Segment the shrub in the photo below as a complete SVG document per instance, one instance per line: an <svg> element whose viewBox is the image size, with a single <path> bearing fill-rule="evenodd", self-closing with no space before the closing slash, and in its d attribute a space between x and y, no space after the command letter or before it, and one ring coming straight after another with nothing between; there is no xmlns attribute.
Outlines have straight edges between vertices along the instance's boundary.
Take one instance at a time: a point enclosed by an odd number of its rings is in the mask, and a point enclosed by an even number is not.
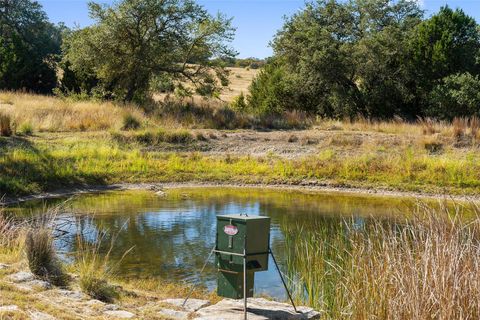
<svg viewBox="0 0 480 320"><path fill-rule="evenodd" d="M33 134L33 126L30 124L32 123L25 122L21 124L18 129L18 133L22 134L23 135L29 136Z"/></svg>
<svg viewBox="0 0 480 320"><path fill-rule="evenodd" d="M11 117L8 115L0 113L0 136L5 136L7 137L12 135L13 134Z"/></svg>
<svg viewBox="0 0 480 320"><path fill-rule="evenodd" d="M456 117L467 117L475 115L480 117L480 77L471 75L470 73L464 73L449 76L443 79L442 83L436 86L433 90L430 96L431 101L431 105L427 112L429 115L443 119L451 120Z"/></svg>
<svg viewBox="0 0 480 320"><path fill-rule="evenodd" d="M26 251L29 268L33 274L41 279L48 281L55 285L62 286L66 285L67 281L67 277L63 270L61 265L56 255L51 230L45 228L41 228L36 230L32 230L27 234L26 243Z"/></svg>
<svg viewBox="0 0 480 320"><path fill-rule="evenodd" d="M124 116L123 121L122 130L136 130L140 128L141 124L139 120L131 114L129 113L128 113Z"/></svg>
<svg viewBox="0 0 480 320"><path fill-rule="evenodd" d="M247 106L244 94L241 91L240 95L239 95L235 97L234 98L231 103L231 107L235 110L244 112L247 108Z"/></svg>

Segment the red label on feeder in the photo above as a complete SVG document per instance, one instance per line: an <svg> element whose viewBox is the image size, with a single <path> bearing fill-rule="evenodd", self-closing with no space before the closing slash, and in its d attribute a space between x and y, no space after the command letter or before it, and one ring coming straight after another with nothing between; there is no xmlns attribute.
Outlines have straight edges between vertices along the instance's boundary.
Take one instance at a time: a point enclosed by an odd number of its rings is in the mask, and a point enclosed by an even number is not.
<svg viewBox="0 0 480 320"><path fill-rule="evenodd" d="M228 235L233 236L237 234L238 232L238 228L236 226L232 225L228 225L224 226L224 233Z"/></svg>

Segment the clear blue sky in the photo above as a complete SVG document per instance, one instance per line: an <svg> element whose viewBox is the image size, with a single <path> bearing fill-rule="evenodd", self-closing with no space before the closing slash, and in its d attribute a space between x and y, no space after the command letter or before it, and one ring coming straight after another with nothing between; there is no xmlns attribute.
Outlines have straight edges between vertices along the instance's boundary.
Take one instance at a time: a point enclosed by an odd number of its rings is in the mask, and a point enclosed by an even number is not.
<svg viewBox="0 0 480 320"><path fill-rule="evenodd" d="M303 7L304 0L197 0L200 4L204 5L210 12L215 13L219 11L234 19L233 24L237 29L236 38L232 45L240 53L238 57L256 57L263 58L271 55L272 51L268 44L276 32L283 25L283 16L291 14ZM83 27L91 23L88 15L87 0L39 0L53 22L65 22L68 26L72 26L76 23ZM426 11L428 16L437 11L440 6L447 4L453 8L459 7L480 22L480 0L418 0ZM111 2L113 1L97 0L97 2Z"/></svg>

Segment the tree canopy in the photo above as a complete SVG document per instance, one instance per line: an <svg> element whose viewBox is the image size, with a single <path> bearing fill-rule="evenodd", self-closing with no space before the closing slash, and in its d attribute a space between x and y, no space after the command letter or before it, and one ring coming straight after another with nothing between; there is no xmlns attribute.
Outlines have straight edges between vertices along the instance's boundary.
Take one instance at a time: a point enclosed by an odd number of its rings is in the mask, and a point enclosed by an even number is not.
<svg viewBox="0 0 480 320"><path fill-rule="evenodd" d="M288 18L272 42L274 52L273 63L262 71L252 85L249 99L250 109L259 112L274 112L287 109L307 110L327 117L354 117L358 115L374 118L389 118L395 115L410 118L425 115L435 102L430 92L446 78L458 73L467 72L475 78L479 73L479 28L475 21L460 10L455 10L445 7L429 19L423 21L423 12L414 1L366 0L339 1L335 0L319 0L307 4L305 9ZM264 86L273 85L276 89L269 89ZM270 107L272 100L275 105Z"/></svg>
<svg viewBox="0 0 480 320"><path fill-rule="evenodd" d="M227 44L233 39L234 33L230 20L221 15L212 16L202 7L190 0L124 0L111 6L101 5L94 2L89 3L91 17L95 20L94 24L86 28L72 32L65 40L64 51L64 63L71 70L85 79L99 79L91 82L97 93L126 101L141 101L147 97L151 83L156 77L169 78L177 82L177 88L181 90L191 89L182 85L186 81L191 83L191 87L198 93L204 95L214 95L222 85L226 85L226 71L213 63L213 58L234 56L235 52Z"/></svg>
<svg viewBox="0 0 480 320"><path fill-rule="evenodd" d="M23 89L36 92L49 93L57 85L55 60L60 52L61 37L59 28L49 22L45 13L37 1L23 0L0 0L0 89L15 90Z"/></svg>

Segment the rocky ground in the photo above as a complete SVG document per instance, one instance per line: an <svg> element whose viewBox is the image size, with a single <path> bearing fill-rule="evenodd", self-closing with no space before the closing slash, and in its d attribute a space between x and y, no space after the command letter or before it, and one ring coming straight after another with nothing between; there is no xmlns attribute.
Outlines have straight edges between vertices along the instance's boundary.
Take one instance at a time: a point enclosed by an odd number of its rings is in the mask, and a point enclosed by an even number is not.
<svg viewBox="0 0 480 320"><path fill-rule="evenodd" d="M213 304L211 300L191 299L183 306L183 298L160 299L156 293L149 293L138 291L127 291L120 287L126 297L112 303L106 303L92 298L81 292L75 284L75 276L69 288L58 288L45 281L37 279L30 272L18 270L15 266L0 263L0 319L21 319L42 320L65 319L197 319L202 320L243 319L243 301L225 299ZM272 301L262 298L251 298L248 302L248 319L314 319L319 317L319 313L314 311L310 308L300 307L297 314L290 305Z"/></svg>

